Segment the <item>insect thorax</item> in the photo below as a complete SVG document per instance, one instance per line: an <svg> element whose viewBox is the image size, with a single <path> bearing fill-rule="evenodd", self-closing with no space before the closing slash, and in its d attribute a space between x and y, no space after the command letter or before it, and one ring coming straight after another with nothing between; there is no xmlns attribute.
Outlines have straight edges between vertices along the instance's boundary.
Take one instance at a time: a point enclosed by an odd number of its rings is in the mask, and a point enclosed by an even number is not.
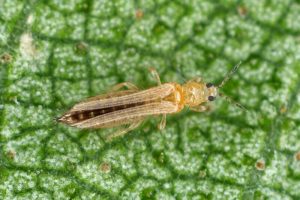
<svg viewBox="0 0 300 200"><path fill-rule="evenodd" d="M177 112L181 111L183 108L185 103L184 100L184 96L182 86L176 83L169 83L167 84L172 84L174 88L174 91L169 95L164 98L163 99L163 100L170 101L177 105L178 107L178 108Z"/></svg>
<svg viewBox="0 0 300 200"><path fill-rule="evenodd" d="M185 103L187 106L196 106L202 103L207 102L208 92L206 87L204 83L200 83L193 81L189 81L191 82L188 82L182 86L184 95Z"/></svg>

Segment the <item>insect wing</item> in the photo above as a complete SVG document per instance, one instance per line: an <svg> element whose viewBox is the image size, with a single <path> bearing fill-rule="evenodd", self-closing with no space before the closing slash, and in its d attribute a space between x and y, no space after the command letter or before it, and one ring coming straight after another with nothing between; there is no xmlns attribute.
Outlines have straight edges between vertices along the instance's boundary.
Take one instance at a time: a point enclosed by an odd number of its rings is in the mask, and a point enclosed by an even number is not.
<svg viewBox="0 0 300 200"><path fill-rule="evenodd" d="M63 123L78 127L85 128L98 126L99 121L97 121L98 117L105 124L110 124L113 122L109 122L110 118L117 119L115 123L126 123L122 120L129 118L126 122L131 121L136 121L135 117L139 118L144 115L136 116L138 111L138 110L149 109L150 105L143 107L144 104L155 103L151 106L162 106L159 104L163 98L171 94L174 90L174 86L171 84L163 84L163 85L156 87L151 88L147 90L141 91L128 91L128 90L92 97L86 100L75 105L71 110L67 112L60 118L57 120ZM119 115L124 115L119 119ZM102 124L100 123L99 127L102 127ZM151 115L151 110L148 115ZM96 119L97 123L93 121ZM152 113L156 115L156 112ZM131 117L126 117L129 115ZM108 119L103 119L107 117ZM108 122L104 121L108 120Z"/></svg>
<svg viewBox="0 0 300 200"><path fill-rule="evenodd" d="M73 124L71 125L80 128L105 128L117 126L125 124L129 124L136 121L139 121L148 116L153 115L172 113L176 112L178 108L174 103L167 101L163 101L159 102L155 102L133 107L112 112L102 115L83 121Z"/></svg>
<svg viewBox="0 0 300 200"><path fill-rule="evenodd" d="M117 91L111 92L104 94L99 95L91 97L88 98L82 101L75 105L75 106L78 105L83 104L89 102L98 101L104 99L112 98L114 97L118 97L122 96L127 95L138 92L137 90L124 90L120 91Z"/></svg>
<svg viewBox="0 0 300 200"><path fill-rule="evenodd" d="M173 85L169 84L163 84L163 85L145 90L141 91L127 93L120 93L110 98L109 97L109 95L105 95L109 98L101 98L93 97L90 99L79 103L75 105L74 106L69 112L79 111L86 110L92 110L111 107L116 106L137 103L142 102L146 100L149 101L157 99L162 98L169 95L170 93L174 91L174 89ZM104 95L100 95L99 97L104 97ZM123 92L127 92L125 91L120 91Z"/></svg>

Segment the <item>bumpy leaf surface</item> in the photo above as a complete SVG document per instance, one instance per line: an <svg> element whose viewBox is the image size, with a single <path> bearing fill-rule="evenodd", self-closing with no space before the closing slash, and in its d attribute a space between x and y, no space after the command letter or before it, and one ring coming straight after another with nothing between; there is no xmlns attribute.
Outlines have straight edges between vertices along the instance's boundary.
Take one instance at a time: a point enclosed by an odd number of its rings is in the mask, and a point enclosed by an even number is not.
<svg viewBox="0 0 300 200"><path fill-rule="evenodd" d="M0 0L0 199L266 199L300 199L300 38L300 2L296 0L232 0L222 1L200 0L74 0L70 1ZM240 61L242 65L230 82L221 89L223 93L247 107L247 113L221 99L215 101L211 112L205 113L193 113L187 109L176 115L168 116L166 129L160 132L156 129L159 118L149 120L136 130L110 143L104 141L105 130L84 131L57 124L54 119L80 100L107 91L112 85L124 81L131 81L143 89L157 84L149 76L148 67L157 68L163 82L183 82L191 78L201 76L208 82L219 83L227 72Z"/></svg>

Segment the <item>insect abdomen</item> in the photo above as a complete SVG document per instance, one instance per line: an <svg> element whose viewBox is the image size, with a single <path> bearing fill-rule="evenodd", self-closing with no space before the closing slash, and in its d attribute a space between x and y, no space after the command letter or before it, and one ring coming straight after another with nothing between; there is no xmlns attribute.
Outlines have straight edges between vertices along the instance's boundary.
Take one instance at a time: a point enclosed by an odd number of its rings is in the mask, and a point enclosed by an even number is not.
<svg viewBox="0 0 300 200"><path fill-rule="evenodd" d="M109 113L134 107L146 104L148 102L139 102L135 103L127 104L115 106L105 108L90 110L77 111L64 114L61 118L58 119L58 121L68 124L72 125L73 124L81 122L95 117Z"/></svg>

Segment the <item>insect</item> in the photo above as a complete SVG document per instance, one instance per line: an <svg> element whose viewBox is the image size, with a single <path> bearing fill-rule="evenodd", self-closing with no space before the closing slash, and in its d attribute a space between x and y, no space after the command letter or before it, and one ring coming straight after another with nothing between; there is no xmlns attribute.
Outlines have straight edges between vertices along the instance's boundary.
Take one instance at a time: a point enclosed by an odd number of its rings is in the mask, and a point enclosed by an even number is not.
<svg viewBox="0 0 300 200"><path fill-rule="evenodd" d="M108 140L123 135L136 128L149 116L163 116L158 126L159 129L163 129L166 125L166 115L179 112L187 105L192 111L201 112L207 111L209 107L206 103L209 102L214 101L217 96L223 97L228 101L233 102L231 99L218 92L218 89L222 87L236 71L241 63L239 63L227 74L222 82L217 87L211 83L206 83L200 78L193 79L182 85L174 82L161 83L160 78L157 72L153 67L149 69L159 85L145 90L141 90L136 86L130 82L126 82L115 85L112 89L112 91L105 94L89 98L76 104L68 111L59 118L58 121L77 128L90 129L107 128L118 127L119 129L105 138ZM244 109L244 107L237 103L234 104ZM127 89L122 89L123 87L127 87Z"/></svg>

